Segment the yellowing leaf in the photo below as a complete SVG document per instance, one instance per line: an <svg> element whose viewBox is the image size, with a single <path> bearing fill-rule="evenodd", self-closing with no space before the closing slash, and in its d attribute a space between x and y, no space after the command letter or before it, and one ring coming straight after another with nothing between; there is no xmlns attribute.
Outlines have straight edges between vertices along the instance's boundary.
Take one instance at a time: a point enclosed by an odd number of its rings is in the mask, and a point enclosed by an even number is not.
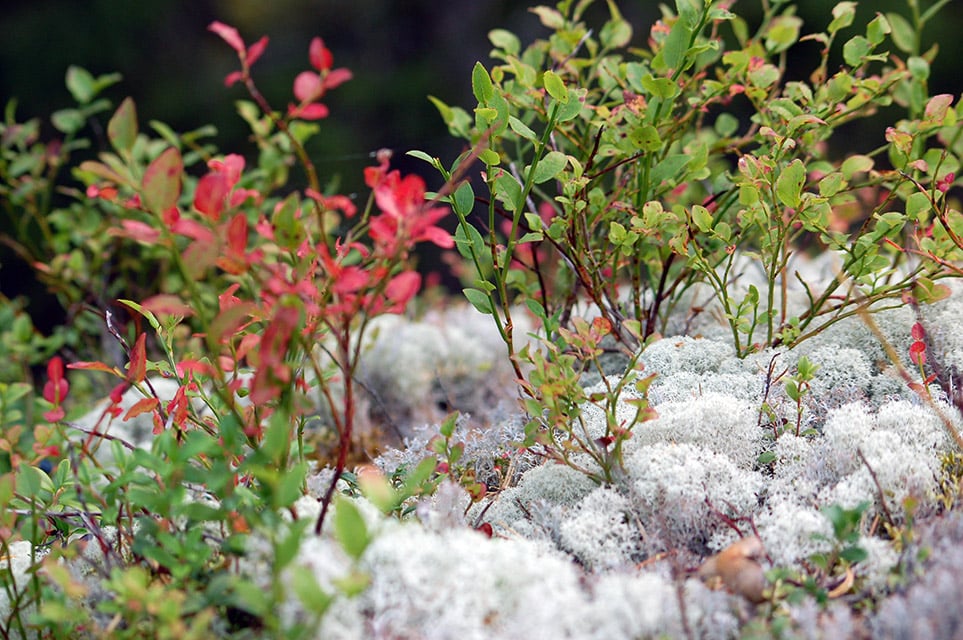
<svg viewBox="0 0 963 640"><path fill-rule="evenodd" d="M180 154L177 149L171 147L160 154L148 167L144 175L142 198L148 209L159 215L175 206L181 192L181 177L183 170L183 162Z"/></svg>

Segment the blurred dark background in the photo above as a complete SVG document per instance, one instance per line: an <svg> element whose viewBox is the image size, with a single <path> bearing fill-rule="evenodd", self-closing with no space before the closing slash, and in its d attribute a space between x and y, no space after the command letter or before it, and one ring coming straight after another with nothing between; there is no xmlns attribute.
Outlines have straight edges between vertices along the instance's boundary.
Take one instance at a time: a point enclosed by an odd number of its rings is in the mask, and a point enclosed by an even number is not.
<svg viewBox="0 0 963 640"><path fill-rule="evenodd" d="M124 80L105 93L116 104L127 95L134 97L142 125L155 118L182 132L213 123L219 130L215 141L222 152L252 153L246 125L235 112L234 101L247 97L240 85L225 89L223 77L238 66L234 51L205 27L214 19L235 26L248 44L267 34L271 40L265 55L254 67L255 78L264 95L277 108L283 108L291 98L291 83L297 73L308 68L307 51L310 38L320 35L334 54L336 65L351 68L355 78L331 93L325 101L332 111L309 150L324 179L340 175L342 193L362 190L362 168L373 162L368 154L384 146L395 150L395 165L406 171L418 171L435 187L439 179L422 162L403 158L405 150L422 149L448 163L463 149L461 143L451 140L427 94L470 110L473 105L470 86L471 66L479 59L489 66L487 31L500 26L516 33L525 44L547 33L523 1L511 0L270 0L24 0L5 3L0 26L0 104L18 98L17 118L48 117L55 110L72 105L63 78L70 64L84 67L96 75L120 71ZM953 0L924 33L924 50L937 41L942 49L931 78L931 91L959 94L963 86L960 71L963 0ZM40 294L13 256L0 247L0 291L7 296ZM652 22L659 17L658 3L650 0L621 0L616 3L635 28L634 43L643 46ZM832 0L801 0L797 13L805 20L804 32L823 29L831 20ZM858 20L875 12L896 11L908 16L907 0L864 1ZM758 0L739 0L733 8L752 22L760 11ZM598 0L588 21L592 27L599 28L607 15L605 2ZM818 51L815 42L800 47L801 54ZM883 130L872 133L882 143ZM933 2L920 0L923 10ZM808 73L812 64L799 64ZM844 38L857 32L847 29Z"/></svg>

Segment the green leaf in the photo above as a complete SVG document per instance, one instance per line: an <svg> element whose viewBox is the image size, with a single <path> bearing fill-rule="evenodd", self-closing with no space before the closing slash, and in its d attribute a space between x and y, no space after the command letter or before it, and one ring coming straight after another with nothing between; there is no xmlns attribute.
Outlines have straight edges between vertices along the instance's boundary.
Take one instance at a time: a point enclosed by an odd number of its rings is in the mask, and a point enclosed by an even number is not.
<svg viewBox="0 0 963 640"><path fill-rule="evenodd" d="M64 109L54 112L51 116L51 121L55 128L64 133L70 135L76 134L84 127L85 119L83 113L76 109Z"/></svg>
<svg viewBox="0 0 963 640"><path fill-rule="evenodd" d="M891 27L884 14L877 14L875 18L867 25L866 35L868 40L874 47L882 43L886 35L891 33Z"/></svg>
<svg viewBox="0 0 963 640"><path fill-rule="evenodd" d="M475 202L474 191L469 181L464 181L454 192L452 198L452 203L456 212L466 216L473 210Z"/></svg>
<svg viewBox="0 0 963 640"><path fill-rule="evenodd" d="M569 102L569 94L562 79L554 72L550 70L546 70L543 74L543 82L546 92L553 98L560 103L565 104Z"/></svg>
<svg viewBox="0 0 963 640"><path fill-rule="evenodd" d="M420 462L405 478L401 488L401 493L405 498L416 495L422 488L425 483L429 482L437 466L437 460L433 457L427 457Z"/></svg>
<svg viewBox="0 0 963 640"><path fill-rule="evenodd" d="M274 496L274 507L280 509L288 507L301 497L302 493L302 488L307 472L307 462L302 462L288 468L282 475Z"/></svg>
<svg viewBox="0 0 963 640"><path fill-rule="evenodd" d="M481 161L487 166L494 166L500 163L500 157L497 151L490 148L486 148L481 151L478 156Z"/></svg>
<svg viewBox="0 0 963 640"><path fill-rule="evenodd" d="M613 245L620 246L624 243L628 234L624 226L616 221L610 221L609 234L609 240Z"/></svg>
<svg viewBox="0 0 963 640"><path fill-rule="evenodd" d="M117 301L135 311L146 319L154 330L159 332L161 327L160 323L155 314L140 304L134 301L126 299L118 299Z"/></svg>
<svg viewBox="0 0 963 640"><path fill-rule="evenodd" d="M679 70L683 62L691 37L693 29L687 21L680 16L680 20L679 18L672 27L669 34L664 41L662 50L660 52L661 60L664 65L666 70Z"/></svg>
<svg viewBox="0 0 963 640"><path fill-rule="evenodd" d="M129 96L123 101L109 121L107 130L109 139L113 147L119 152L130 152L136 140L138 129L136 110L134 102Z"/></svg>
<svg viewBox="0 0 963 640"><path fill-rule="evenodd" d="M446 438L449 438L453 435L459 414L456 410L446 416L439 427L439 433Z"/></svg>
<svg viewBox="0 0 963 640"><path fill-rule="evenodd" d="M626 47L632 39L632 29L630 24L623 18L613 0L609 0L608 4L610 12L610 19L603 26L599 34L600 40L603 46L608 49Z"/></svg>
<svg viewBox="0 0 963 640"><path fill-rule="evenodd" d="M930 77L930 64L926 59L920 56L912 56L907 59L907 67L914 79L919 81L924 82ZM924 99L921 95L920 99Z"/></svg>
<svg viewBox="0 0 963 640"><path fill-rule="evenodd" d="M538 137L534 131L514 116L509 116L509 127L517 134L524 139L532 141L536 141Z"/></svg>
<svg viewBox="0 0 963 640"><path fill-rule="evenodd" d="M521 44L519 38L511 32L504 29L494 29L488 33L489 40L495 47L500 49L508 55L517 56L521 48Z"/></svg>
<svg viewBox="0 0 963 640"><path fill-rule="evenodd" d="M566 155L558 151L551 151L542 158L535 167L533 178L534 184L541 184L556 177L565 167L567 163L567 159Z"/></svg>
<svg viewBox="0 0 963 640"><path fill-rule="evenodd" d="M81 104L86 104L90 102L96 94L95 80L90 72L81 67L71 65L67 70L66 75L66 85L75 101Z"/></svg>
<svg viewBox="0 0 963 640"><path fill-rule="evenodd" d="M661 77L656 77L651 74L648 74L642 77L641 82L642 86L647 92L656 97L666 99L670 99L679 94L680 90L677 84L669 78Z"/></svg>
<svg viewBox="0 0 963 640"><path fill-rule="evenodd" d="M502 202L507 210L514 212L522 204L520 200L522 192L522 187L512 174L504 172L496 178L494 186L495 188L495 197Z"/></svg>
<svg viewBox="0 0 963 640"><path fill-rule="evenodd" d="M857 35L852 38L845 43L843 49L844 60L850 67L858 67L864 58L873 50L873 45L867 38Z"/></svg>
<svg viewBox="0 0 963 640"><path fill-rule="evenodd" d="M333 600L332 596L326 593L320 586L313 572L308 567L297 565L289 568L286 575L295 594L307 610L318 616L322 615L326 612Z"/></svg>
<svg viewBox="0 0 963 640"><path fill-rule="evenodd" d="M476 310L483 314L491 315L493 313L493 309L491 301L488 295L478 289L466 288L463 291L464 295Z"/></svg>
<svg viewBox="0 0 963 640"><path fill-rule="evenodd" d="M780 53L788 49L798 40L802 19L794 15L782 15L773 20L766 34L765 46L767 51L775 54Z"/></svg>
<svg viewBox="0 0 963 640"><path fill-rule="evenodd" d="M912 221L927 220L929 212L931 211L933 206L928 194L920 192L915 192L907 197L905 209L907 218Z"/></svg>
<svg viewBox="0 0 963 640"><path fill-rule="evenodd" d="M662 141L656 128L650 124L643 124L632 129L629 133L629 139L640 149L647 152L653 152L662 148Z"/></svg>
<svg viewBox="0 0 963 640"><path fill-rule="evenodd" d="M826 197L832 197L847 187L848 183L840 172L832 172L821 179L818 185L820 195Z"/></svg>
<svg viewBox="0 0 963 640"><path fill-rule="evenodd" d="M696 226L701 232L708 232L712 227L713 220L712 215L707 208L701 205L694 205L691 211L692 219Z"/></svg>
<svg viewBox="0 0 963 640"><path fill-rule="evenodd" d="M155 159L148 167L144 174L142 194L143 201L147 208L156 214L160 215L175 206L181 192L181 178L183 171L183 163L180 153L174 148L168 148Z"/></svg>
<svg viewBox="0 0 963 640"><path fill-rule="evenodd" d="M559 11L545 6L537 6L528 10L536 14L543 26L553 30L558 30L564 28L565 24L565 18Z"/></svg>
<svg viewBox="0 0 963 640"><path fill-rule="evenodd" d="M902 15L894 13L887 13L886 17L889 23L891 30L890 35L893 42L898 49L907 54L912 54L916 52L917 43L915 30L908 21Z"/></svg>
<svg viewBox="0 0 963 640"><path fill-rule="evenodd" d="M738 131L739 122L737 118L729 113L724 112L719 114L714 124L714 128L717 134L725 138L733 136Z"/></svg>
<svg viewBox="0 0 963 640"><path fill-rule="evenodd" d="M432 166L438 168L440 163L438 159L423 151L417 150L410 150L406 152L406 155L422 160Z"/></svg>
<svg viewBox="0 0 963 640"><path fill-rule="evenodd" d="M806 169L801 160L796 159L787 166L782 171L776 180L775 187L777 197L785 206L797 209L799 208L801 194L806 178Z"/></svg>
<svg viewBox="0 0 963 640"><path fill-rule="evenodd" d="M568 102L562 102L557 114L556 122L560 123L564 123L576 117L581 112L587 90L588 89L582 88L576 89L568 89Z"/></svg>
<svg viewBox="0 0 963 640"><path fill-rule="evenodd" d="M864 155L853 155L844 160L840 168L840 172L846 180L851 180L856 173L866 172L872 169L874 165L874 161L871 157Z"/></svg>
<svg viewBox="0 0 963 640"><path fill-rule="evenodd" d="M827 29L828 32L831 36L841 29L850 26L854 20L857 2L843 1L836 4L832 10L833 19Z"/></svg>
<svg viewBox="0 0 963 640"><path fill-rule="evenodd" d="M360 559L370 542L369 532L358 508L351 499L339 495L335 502L335 510L333 518L333 529L334 535L346 553L353 559Z"/></svg>
<svg viewBox="0 0 963 640"><path fill-rule="evenodd" d="M473 226L459 223L454 235L456 246L461 256L467 260L481 259L486 255L485 248L485 243L479 231Z"/></svg>
<svg viewBox="0 0 963 640"><path fill-rule="evenodd" d="M479 104L486 105L491 101L494 95L494 89L491 78L488 72L480 62L476 62L473 68L472 75L472 87L473 93Z"/></svg>
<svg viewBox="0 0 963 640"><path fill-rule="evenodd" d="M664 181L668 181L676 184L683 175L683 171L691 160L690 156L685 154L674 154L668 156L663 160L654 166L650 174L650 183L654 186L660 185Z"/></svg>

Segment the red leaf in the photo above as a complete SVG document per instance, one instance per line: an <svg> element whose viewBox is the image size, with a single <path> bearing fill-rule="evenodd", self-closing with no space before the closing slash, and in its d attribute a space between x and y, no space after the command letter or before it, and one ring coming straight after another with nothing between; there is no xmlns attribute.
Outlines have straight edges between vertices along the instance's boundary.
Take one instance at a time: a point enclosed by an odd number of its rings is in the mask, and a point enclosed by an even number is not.
<svg viewBox="0 0 963 640"><path fill-rule="evenodd" d="M159 155L148 167L144 174L142 198L148 209L159 215L176 205L181 191L181 176L183 172L183 162L179 152L175 147L170 147Z"/></svg>
<svg viewBox="0 0 963 640"><path fill-rule="evenodd" d="M339 68L331 71L324 77L323 85L325 90L333 89L347 81L353 78L353 74L348 68Z"/></svg>
<svg viewBox="0 0 963 640"><path fill-rule="evenodd" d="M237 213L231 220L226 229L227 243L229 251L236 254L243 255L246 249L248 238L248 222L245 214Z"/></svg>
<svg viewBox="0 0 963 640"><path fill-rule="evenodd" d="M115 386L111 391L109 395L109 398L113 404L120 404L123 398L123 393L129 388L129 384L126 381Z"/></svg>
<svg viewBox="0 0 963 640"><path fill-rule="evenodd" d="M421 283L421 276L417 272L411 271L407 271L396 276L390 281L386 287L385 292L387 298L397 304L391 310L401 311L414 296L417 292Z"/></svg>
<svg viewBox="0 0 963 640"><path fill-rule="evenodd" d="M65 416L65 412L62 408L58 406L51 410L44 413L43 416L47 421L52 423L60 421Z"/></svg>
<svg viewBox="0 0 963 640"><path fill-rule="evenodd" d="M321 96L323 92L323 83L321 77L316 73L305 71L296 76L293 86L293 92L296 98L301 102L309 102L313 101Z"/></svg>
<svg viewBox="0 0 963 640"><path fill-rule="evenodd" d="M330 69L333 63L333 55L325 46L321 37L314 37L310 43L309 50L309 60L312 66L319 71Z"/></svg>
<svg viewBox="0 0 963 640"><path fill-rule="evenodd" d="M146 334L142 333L138 336L130 355L130 363L127 378L131 383L138 383L143 381L146 375Z"/></svg>
<svg viewBox="0 0 963 640"><path fill-rule="evenodd" d="M926 357L925 352L926 348L925 343L919 341L912 343L909 351L911 361L918 366L922 366L926 361Z"/></svg>
<svg viewBox="0 0 963 640"><path fill-rule="evenodd" d="M341 195L325 196L312 189L309 188L304 191L306 196L317 201L325 210L340 210L349 218L354 216L357 211L356 205L352 202L348 196Z"/></svg>
<svg viewBox="0 0 963 640"><path fill-rule="evenodd" d="M248 66L252 65L261 57L265 50L268 43L268 36L264 36L259 40L247 49L247 62Z"/></svg>
<svg viewBox="0 0 963 640"><path fill-rule="evenodd" d="M69 384L64 378L56 381L52 380L48 380L44 385L43 394L44 399L55 405L59 405L66 397L69 390Z"/></svg>
<svg viewBox="0 0 963 640"><path fill-rule="evenodd" d="M240 302L224 309L212 321L208 331L208 337L211 344L217 344L226 338L232 337L239 331L241 327L250 322L251 315L256 309L256 305L251 302Z"/></svg>
<svg viewBox="0 0 963 640"><path fill-rule="evenodd" d="M188 373L204 376L213 376L213 369L209 363L203 362L197 360L185 359L178 363L176 368L178 376L182 378Z"/></svg>
<svg viewBox="0 0 963 640"><path fill-rule="evenodd" d="M147 398L146 397L141 399L132 406L130 408L124 416L122 420L126 421L145 413L152 411L159 406L159 400L153 397Z"/></svg>
<svg viewBox="0 0 963 640"><path fill-rule="evenodd" d="M47 370L48 376L51 381L58 383L62 380L64 371L62 359L58 356L54 356L48 363Z"/></svg>
<svg viewBox="0 0 963 640"><path fill-rule="evenodd" d="M108 234L113 236L126 237L145 244L156 244L161 235L159 230L145 223L134 220L125 219L121 221L122 229L109 229Z"/></svg>
<svg viewBox="0 0 963 640"><path fill-rule="evenodd" d="M193 309L182 301L179 297L171 294L158 294L143 301L141 306L155 314L163 314L180 316L185 317L193 315Z"/></svg>
<svg viewBox="0 0 963 640"><path fill-rule="evenodd" d="M227 75L224 80L225 86L229 87L241 80L243 76L242 72L238 71L234 71Z"/></svg>
<svg viewBox="0 0 963 640"><path fill-rule="evenodd" d="M208 27L208 29L218 35L228 44L240 54L245 52L245 48L244 43L237 30L234 28L218 21L213 21Z"/></svg>
<svg viewBox="0 0 963 640"><path fill-rule="evenodd" d="M329 114L329 110L326 105L319 103L312 103L301 107L293 105L289 105L288 116L295 118L299 118L305 120L317 120L326 118Z"/></svg>
<svg viewBox="0 0 963 640"><path fill-rule="evenodd" d="M66 368L70 369L100 371L108 372L116 374L118 373L116 369L104 363L95 361L82 361L68 364Z"/></svg>
<svg viewBox="0 0 963 640"><path fill-rule="evenodd" d="M226 175L219 173L208 173L199 180L197 184L193 203L195 208L215 222L219 220L225 204L225 200L231 188Z"/></svg>
<svg viewBox="0 0 963 640"><path fill-rule="evenodd" d="M919 341L923 340L925 336L925 331L921 323L917 322L912 325L911 331L911 335L914 340Z"/></svg>
<svg viewBox="0 0 963 640"><path fill-rule="evenodd" d="M171 231L189 238L199 241L204 244L209 246L214 240L214 235L210 229L196 221L182 218L171 226Z"/></svg>

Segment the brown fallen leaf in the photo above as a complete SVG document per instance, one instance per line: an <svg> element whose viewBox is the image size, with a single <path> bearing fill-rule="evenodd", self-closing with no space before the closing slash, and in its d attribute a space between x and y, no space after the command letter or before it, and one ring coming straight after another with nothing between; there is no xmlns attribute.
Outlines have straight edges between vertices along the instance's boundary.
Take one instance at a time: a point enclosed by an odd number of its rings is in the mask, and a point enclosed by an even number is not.
<svg viewBox="0 0 963 640"><path fill-rule="evenodd" d="M758 561L764 551L761 540L755 536L748 536L734 542L718 553L708 558L698 569L697 575L712 588L724 587L730 592L741 596L754 603L758 603L766 600L765 591L767 584L763 568Z"/></svg>

